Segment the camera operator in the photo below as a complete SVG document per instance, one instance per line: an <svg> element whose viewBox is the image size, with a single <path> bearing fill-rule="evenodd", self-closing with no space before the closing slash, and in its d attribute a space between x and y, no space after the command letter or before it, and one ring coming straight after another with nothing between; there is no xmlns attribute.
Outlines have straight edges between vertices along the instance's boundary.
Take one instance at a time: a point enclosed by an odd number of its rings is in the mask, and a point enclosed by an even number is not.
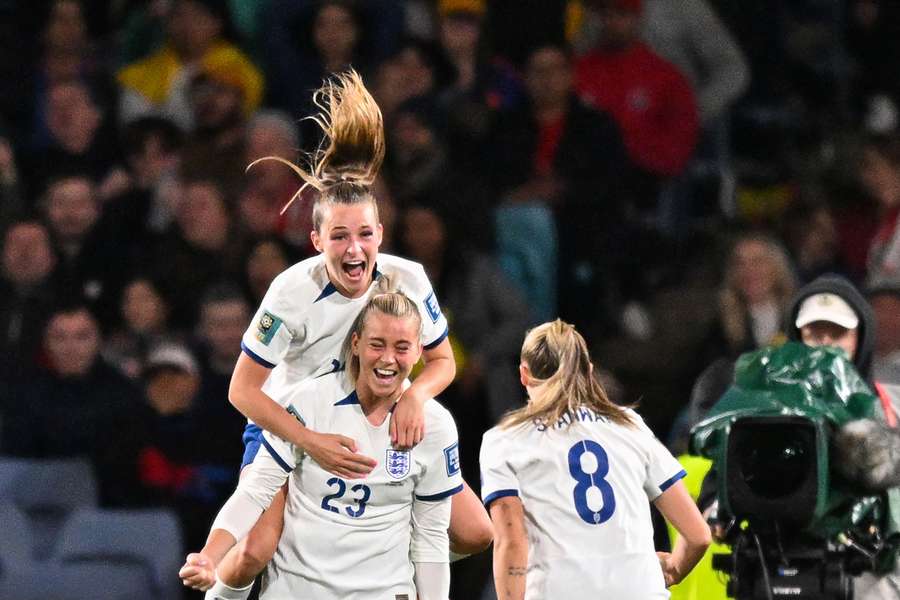
<svg viewBox="0 0 900 600"><path fill-rule="evenodd" d="M823 275L799 290L790 306L786 331L790 340L802 342L808 346L828 346L843 349L860 375L875 390L876 386L871 373L872 356L875 345L875 319L871 306L851 282L837 275ZM727 389L720 384L710 386L710 381L733 382L734 362L717 361L704 372L697 381L692 399L693 414L705 412ZM854 579L855 600L895 600L900 597L900 571L896 566L894 571L883 575L864 573ZM895 446L900 442L900 431L887 429L883 424L866 423L864 432L846 439L860 449L872 444L881 448ZM706 516L715 508L717 488L715 469L711 469L704 482L697 504ZM880 395L882 410L878 411L879 419L891 424L897 421L889 398ZM881 456L886 463L882 471L895 471L895 462L887 449ZM718 527L713 527L714 536L722 536L724 532ZM872 488L878 485L879 481L866 481ZM730 369L730 376L722 378L722 373Z"/></svg>

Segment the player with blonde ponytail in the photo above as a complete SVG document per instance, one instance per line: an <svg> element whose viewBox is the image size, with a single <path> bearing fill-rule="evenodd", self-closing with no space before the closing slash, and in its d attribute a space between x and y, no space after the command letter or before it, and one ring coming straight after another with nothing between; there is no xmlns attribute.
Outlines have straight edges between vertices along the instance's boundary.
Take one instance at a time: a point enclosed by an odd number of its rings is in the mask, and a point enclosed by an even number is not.
<svg viewBox="0 0 900 600"><path fill-rule="evenodd" d="M495 527L494 574L497 597L512 600L555 598L668 598L667 587L681 580L701 558L710 542L710 531L680 479L686 475L679 463L662 445L633 410L612 403L597 380L584 338L569 324L558 320L540 325L528 333L521 351L520 377L529 399L527 405L506 415L499 425L485 433L481 448L482 494ZM682 535L672 553L655 553L649 499Z"/></svg>
<svg viewBox="0 0 900 600"><path fill-rule="evenodd" d="M455 364L447 336L449 327L421 264L378 252L383 232L372 187L384 159L385 143L382 114L357 73L351 70L326 82L314 95L321 113L313 117L325 134L320 148L301 166L273 156L261 160L278 160L294 170L304 182L296 194L314 193L312 242L319 254L290 267L274 279L244 337L229 389L229 401L250 420L243 436L245 448L241 479L245 477L260 449L264 429L298 448L327 471L345 481L363 477L383 464L358 452L357 442L347 436L309 429L272 398L292 384L345 369L340 347L357 315L372 295L384 289L387 281L414 301L421 315L424 369L403 393L391 415L389 429L392 442L401 450L416 446L425 436L424 403L441 393L454 380ZM247 598L253 580L271 559L283 529L284 495L282 490L241 543L217 565L192 564L192 557L180 572L186 586L209 590L207 598ZM486 549L492 536L490 520L469 486L454 497L450 533L451 549L463 555ZM199 574L209 574L211 568L219 577L213 581Z"/></svg>

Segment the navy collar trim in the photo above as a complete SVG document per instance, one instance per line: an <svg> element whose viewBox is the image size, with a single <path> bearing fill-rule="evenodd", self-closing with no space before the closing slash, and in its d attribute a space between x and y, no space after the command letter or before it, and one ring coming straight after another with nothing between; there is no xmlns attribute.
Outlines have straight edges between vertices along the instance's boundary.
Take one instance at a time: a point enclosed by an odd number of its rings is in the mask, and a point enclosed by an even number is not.
<svg viewBox="0 0 900 600"><path fill-rule="evenodd" d="M314 302L315 303L339 291L336 287L330 280L328 283ZM383 274L378 270L378 266L376 262L373 272L373 281L377 281Z"/></svg>
<svg viewBox="0 0 900 600"><path fill-rule="evenodd" d="M355 389L351 394L339 401L334 404L334 406L351 405L359 405L360 403Z"/></svg>

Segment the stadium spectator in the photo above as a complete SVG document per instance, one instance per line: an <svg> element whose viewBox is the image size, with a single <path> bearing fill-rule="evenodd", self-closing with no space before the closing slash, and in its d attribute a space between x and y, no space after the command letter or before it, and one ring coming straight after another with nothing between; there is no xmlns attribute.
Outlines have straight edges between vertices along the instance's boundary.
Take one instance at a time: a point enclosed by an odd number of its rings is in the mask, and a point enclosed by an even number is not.
<svg viewBox="0 0 900 600"><path fill-rule="evenodd" d="M207 57L200 64L188 87L189 101L195 129L187 139L182 155L183 168L187 171L196 174L202 173L215 179L227 189L237 189L243 181L243 171L247 164L245 160L245 127L248 119L252 117L258 107L262 94L262 79L260 74L241 57L233 53L221 53Z"/></svg>
<svg viewBox="0 0 900 600"><path fill-rule="evenodd" d="M900 386L900 286L894 283L878 286L867 290L867 297L874 313L876 334L873 361L873 377L877 381L896 386Z"/></svg>
<svg viewBox="0 0 900 600"><path fill-rule="evenodd" d="M251 308L238 287L228 282L221 282L213 285L207 290L200 302L200 319L197 335L201 382L196 401L196 409L208 429L207 442L211 447L205 449L209 456L215 456L220 463L233 466L240 463L243 449L239 439L247 420L237 411L232 410L227 400L231 376L246 326L252 317Z"/></svg>
<svg viewBox="0 0 900 600"><path fill-rule="evenodd" d="M250 249L245 262L245 287L248 296L252 301L254 305L258 305L262 300L265 294L275 277L287 268L294 262L291 258L292 254L280 238L269 237L260 239Z"/></svg>
<svg viewBox="0 0 900 600"><path fill-rule="evenodd" d="M444 205L418 204L407 208L403 216L402 239L405 253L424 266L442 300L442 308L448 319L457 365L457 376L451 396L456 396L452 409L461 425L461 437L466 440L465 430L486 423L494 423L508 410L518 407L521 394L516 382L514 366L521 336L531 319L529 309L517 290L511 286L490 256L477 251L466 244L462 223ZM474 451L482 429L466 444Z"/></svg>
<svg viewBox="0 0 900 600"><path fill-rule="evenodd" d="M97 186L86 176L77 174L64 176L51 182L41 200L42 212L59 259L57 274L61 288L76 297L85 298L97 310L103 326L109 325L117 311L115 307L120 287L124 281L130 258L127 253L120 251L117 235L108 234L100 221L101 209Z"/></svg>
<svg viewBox="0 0 900 600"><path fill-rule="evenodd" d="M466 243L483 247L489 246L489 210L491 202L485 189L485 182L477 173L468 171L449 156L444 129L440 123L442 112L433 97L417 96L406 101L397 108L387 137L392 158L386 163L385 175L390 184L391 195L401 209L418 202L441 203L455 211L459 215L466 215L470 222L466 237Z"/></svg>
<svg viewBox="0 0 900 600"><path fill-rule="evenodd" d="M724 355L735 358L742 353L784 341L783 325L790 300L796 289L796 282L789 259L781 244L766 234L750 233L737 237L728 258L721 287L718 294L717 320L707 346L714 354L709 359Z"/></svg>
<svg viewBox="0 0 900 600"><path fill-rule="evenodd" d="M142 395L132 382L100 358L101 334L96 320L85 305L76 304L51 311L42 337L47 365L33 376L15 385L4 387L8 412L3 421L3 453L14 456L37 458L60 458L82 456L92 460L99 482L101 501L105 506L121 506L143 501L145 497L138 483L137 456L143 438ZM31 335L40 336L39 329Z"/></svg>
<svg viewBox="0 0 900 600"><path fill-rule="evenodd" d="M642 16L641 0L603 0L599 13L603 29L598 45L576 61L575 78L578 92L588 103L610 112L620 129L631 160L654 178L662 179L682 173L693 153L697 139L699 122L697 103L689 81L675 66L662 58L639 39Z"/></svg>
<svg viewBox="0 0 900 600"><path fill-rule="evenodd" d="M173 342L162 342L150 350L143 379L148 409L144 414L147 421L147 436L139 458L141 482L153 497L153 503L171 506L179 516L184 536L185 547L190 548L204 540L208 526L221 502L227 497L236 481L233 463L226 462L230 456L217 453L221 448L220 438L227 433L235 436L240 430L225 432L207 420L207 416L198 405L202 380L198 362L186 346Z"/></svg>
<svg viewBox="0 0 900 600"><path fill-rule="evenodd" d="M413 98L427 98L435 104L456 78L455 68L441 45L433 41L414 38L405 38L394 53L384 60L380 65L375 76L374 94L383 110L384 119L390 129L397 108Z"/></svg>
<svg viewBox="0 0 900 600"><path fill-rule="evenodd" d="M240 226L252 236L279 235L306 256L313 253L309 234L312 229L310 196L306 195L296 198L282 215L282 209L297 192L302 182L292 170L276 161L268 160L257 163L247 171L238 204ZM266 110L258 113L247 123L243 158L245 166L265 157L276 157L294 162L300 148L300 141L295 123L287 114L280 111Z"/></svg>
<svg viewBox="0 0 900 600"><path fill-rule="evenodd" d="M119 111L120 122L125 123L141 116L155 115L169 118L185 131L192 131L194 124L190 103L190 86L194 75L204 66L219 67L229 64L234 76L256 81L258 86L245 89L244 103L256 104L261 94L261 77L249 59L229 39L232 35L227 3L221 0L173 0L166 18L166 40L162 47L147 57L126 66L116 74L121 91Z"/></svg>
<svg viewBox="0 0 900 600"><path fill-rule="evenodd" d="M273 0L266 10L263 21L265 34L262 44L266 72L269 85L269 104L298 118L314 113L316 108L311 102L310 91L318 88L324 78L352 66L365 76L386 56L390 54L396 45L402 29L402 5L389 0L374 0L362 3L345 0L327 0L319 3L309 0ZM303 141L307 149L314 148L320 134L314 127L302 127Z"/></svg>
<svg viewBox="0 0 900 600"><path fill-rule="evenodd" d="M900 282L900 202L900 140L896 136L871 138L865 143L860 173L860 178L865 189L877 202L879 213L878 228L870 244L867 259L867 281L870 286L885 282Z"/></svg>
<svg viewBox="0 0 900 600"><path fill-rule="evenodd" d="M172 293L173 303L171 315L171 324L175 329L189 330L197 323L199 302L207 287L216 281L237 279L240 275L243 242L234 235L235 225L222 188L217 182L203 177L193 178L189 176L181 180L181 191L176 210L176 227L155 246L145 260L149 260L155 276L166 283Z"/></svg>
<svg viewBox="0 0 900 600"><path fill-rule="evenodd" d="M121 136L123 151L128 172L128 184L121 194L107 202L104 207L104 220L107 231L118 236L120 240L120 250L135 259L170 227L174 217L174 199L177 195L177 174L183 142L182 132L171 121L158 117L141 117L127 124L122 130Z"/></svg>
<svg viewBox="0 0 900 600"><path fill-rule="evenodd" d="M77 172L85 174L98 183L97 192L101 200L106 200L121 192L128 178L119 164L119 155L113 120L108 118L108 109L96 101L91 89L81 81L71 79L52 83L47 89L44 108L47 123L48 135L46 142L35 147L27 158L29 186L33 193L43 190L46 182L62 174Z"/></svg>
<svg viewBox="0 0 900 600"><path fill-rule="evenodd" d="M441 0L438 5L439 16L438 25L440 42L455 70L455 78L444 93L441 102L447 114L448 145L453 162L474 166L482 163L486 158L484 150L494 112L512 107L522 101L524 93L522 84L510 65L491 55L482 33L486 9L484 0Z"/></svg>
<svg viewBox="0 0 900 600"><path fill-rule="evenodd" d="M24 198L21 179L13 147L9 139L4 134L2 126L0 126L0 232L5 232L8 226L24 212Z"/></svg>
<svg viewBox="0 0 900 600"><path fill-rule="evenodd" d="M42 224L36 221L23 220L15 222L4 232L2 263L2 276L0 280L0 324L2 335L0 350L0 380L7 382L33 370L37 364L41 340L39 333L43 328L48 313L55 299L53 273L56 262L48 232Z"/></svg>
<svg viewBox="0 0 900 600"><path fill-rule="evenodd" d="M726 115L729 108L746 89L750 79L748 66L739 46L707 0L688 0L675 4L661 0L640 0L643 12L640 27L640 38L662 58L673 64L689 79L695 91L701 124L707 125ZM579 24L571 24L575 31L572 43L578 54L590 51L602 36L603 0L585 0L581 5Z"/></svg>
<svg viewBox="0 0 900 600"><path fill-rule="evenodd" d="M106 338L102 351L104 359L132 379L138 379L143 374L148 353L153 346L170 336L168 321L170 310L169 302L164 295L160 284L147 277L138 276L124 284L119 303L120 318L116 320L117 325Z"/></svg>
<svg viewBox="0 0 900 600"><path fill-rule="evenodd" d="M48 3L47 17L40 34L41 48L35 75L33 106L36 111L34 129L35 143L46 142L48 133L45 113L43 109L47 92L54 83L70 80L78 80L103 92L103 97L109 97L109 88L106 72L86 24L83 3L75 0L54 0Z"/></svg>
<svg viewBox="0 0 900 600"><path fill-rule="evenodd" d="M204 393L204 409L213 412L225 413L237 418L239 424L234 435L239 435L244 426L244 418L232 410L222 410L224 401L228 398L228 387L235 361L240 351L242 338L252 315L247 300L236 285L228 283L218 283L209 288L200 303L200 326L198 330L198 340L200 344L200 361L204 377L204 384L209 383L214 390ZM233 443L237 437L231 436L227 441L239 451L240 444ZM241 456L237 456L233 462L238 462Z"/></svg>
<svg viewBox="0 0 900 600"><path fill-rule="evenodd" d="M817 277L827 273L837 273L849 276L850 272L841 253L839 227L834 211L827 205L808 202L799 202L789 207L784 213L783 236L787 248L792 259L799 283L808 283Z"/></svg>
<svg viewBox="0 0 900 600"><path fill-rule="evenodd" d="M629 189L633 168L626 155L619 130L609 114L586 107L574 93L572 64L566 48L552 43L537 47L529 54L526 69L526 84L529 100L524 106L499 113L493 135L492 160L484 165L490 172L497 198L506 203L540 203L554 208L560 246L558 269L559 313L588 331L593 331L596 324L610 317L613 310L606 299L617 285L611 264L611 239L627 225L623 221L630 198Z"/></svg>

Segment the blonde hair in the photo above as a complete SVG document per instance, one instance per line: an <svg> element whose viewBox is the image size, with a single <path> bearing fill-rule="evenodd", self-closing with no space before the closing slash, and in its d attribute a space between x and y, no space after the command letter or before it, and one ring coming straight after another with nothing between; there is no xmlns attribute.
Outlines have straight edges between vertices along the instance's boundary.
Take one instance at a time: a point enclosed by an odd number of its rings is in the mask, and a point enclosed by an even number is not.
<svg viewBox="0 0 900 600"><path fill-rule="evenodd" d="M418 341L422 325L420 313L415 303L403 293L398 291L383 291L372 296L355 319L344 343L343 353L350 380L355 382L359 375L360 369L359 358L352 353L351 343L354 335L360 338L371 314L375 313L403 319L412 319L416 321L417 327L417 335L416 340ZM385 287L390 283L384 283Z"/></svg>
<svg viewBox="0 0 900 600"><path fill-rule="evenodd" d="M304 168L278 156L265 156L250 163L248 170L261 161L274 160L289 167L305 182L283 208L282 213L310 186L318 193L313 208L313 227L318 231L324 220L326 210L333 204L355 204L367 202L372 204L377 219L377 207L371 188L383 163L385 152L385 135L381 111L357 72L351 69L328 80L314 93L313 101L322 112L306 118L313 120L323 131L324 137L316 152L306 157L307 167Z"/></svg>
<svg viewBox="0 0 900 600"><path fill-rule="evenodd" d="M766 257L772 268L774 280L773 287L774 299L782 315L785 313L796 290L796 280L787 252L778 241L764 233L748 233L742 235L735 240L730 253L728 266L723 285L718 294L720 316L724 336L732 351L742 351L747 343L749 315L748 306L739 289L734 264L738 247L746 243L757 243L765 248Z"/></svg>
<svg viewBox="0 0 900 600"><path fill-rule="evenodd" d="M508 413L500 422L500 427L507 428L530 422L552 424L582 408L587 408L617 424L629 426L635 425L632 418L620 407L612 403L592 371L590 356L584 339L572 325L558 319L552 322L542 324L529 331L521 349L521 359L528 367L533 385L542 388L532 392L531 400L526 406Z"/></svg>

